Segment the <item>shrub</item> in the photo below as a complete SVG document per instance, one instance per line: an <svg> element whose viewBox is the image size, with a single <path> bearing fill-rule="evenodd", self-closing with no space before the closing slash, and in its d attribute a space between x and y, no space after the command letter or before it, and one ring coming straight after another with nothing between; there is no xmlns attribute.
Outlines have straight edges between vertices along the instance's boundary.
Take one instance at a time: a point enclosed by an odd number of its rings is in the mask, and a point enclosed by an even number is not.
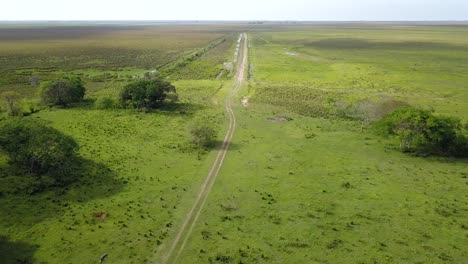
<svg viewBox="0 0 468 264"><path fill-rule="evenodd" d="M1 94L0 93L1 104L2 102L2 107L6 112L8 115L13 116L18 116L22 114L22 110L20 104L20 100L21 96L16 92L12 91L8 91Z"/></svg>
<svg viewBox="0 0 468 264"><path fill-rule="evenodd" d="M33 86L37 86L41 83L41 79L37 76L31 76L29 79L30 85Z"/></svg>
<svg viewBox="0 0 468 264"><path fill-rule="evenodd" d="M381 119L385 116L403 107L407 107L409 105L407 103L402 101L396 100L392 98L385 98L377 100L367 98L358 101L353 104L349 104L345 102L341 101L335 103L337 116L344 118L347 118L360 121L361 123L361 130L368 125L377 121Z"/></svg>
<svg viewBox="0 0 468 264"><path fill-rule="evenodd" d="M383 135L396 135L400 140L400 150L404 152L412 152L423 155L459 156L464 157L468 155L468 139L466 135L466 131L462 126L460 120L452 117L440 116L433 115L430 111L406 107L391 113L375 125L376 131Z"/></svg>
<svg viewBox="0 0 468 264"><path fill-rule="evenodd" d="M30 99L26 99L22 101L23 114L24 116L28 116L29 115L37 112L40 111L43 106L41 106L37 100Z"/></svg>
<svg viewBox="0 0 468 264"><path fill-rule="evenodd" d="M23 168L34 174L41 175L47 174L53 177L59 182L63 183L69 180L67 177L70 173L73 162L75 161L78 145L71 137L67 136L60 132L39 122L26 119L15 119L2 122L0 129L0 148L9 158L10 162Z"/></svg>
<svg viewBox="0 0 468 264"><path fill-rule="evenodd" d="M161 79L157 78L158 79L146 80L139 80L131 83L125 86L120 95L120 101L123 107L127 108L142 109L153 109L161 107L166 99L170 99L172 101L177 101L177 96L175 87L170 83Z"/></svg>
<svg viewBox="0 0 468 264"><path fill-rule="evenodd" d="M94 104L96 109L110 109L114 108L115 104L114 100L112 98L106 97L101 97L97 99Z"/></svg>
<svg viewBox="0 0 468 264"><path fill-rule="evenodd" d="M205 122L198 121L193 124L190 129L191 141L191 143L198 147L203 149L207 149L215 145L216 132L214 128L207 123Z"/></svg>
<svg viewBox="0 0 468 264"><path fill-rule="evenodd" d="M51 105L57 105L66 106L71 103L80 102L84 98L85 92L85 88L80 78L73 77L71 78L66 78L59 80L48 82L42 84L40 90L41 99L44 104Z"/></svg>

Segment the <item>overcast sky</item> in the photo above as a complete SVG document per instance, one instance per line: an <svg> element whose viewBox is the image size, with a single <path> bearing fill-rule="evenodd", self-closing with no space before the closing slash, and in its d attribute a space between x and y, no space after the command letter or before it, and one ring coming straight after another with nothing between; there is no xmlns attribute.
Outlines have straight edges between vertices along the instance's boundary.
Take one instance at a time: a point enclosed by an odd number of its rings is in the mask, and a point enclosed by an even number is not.
<svg viewBox="0 0 468 264"><path fill-rule="evenodd" d="M468 20L468 0L236 0L97 0L2 0L0 11L0 20L311 20L331 20L335 21L344 20Z"/></svg>

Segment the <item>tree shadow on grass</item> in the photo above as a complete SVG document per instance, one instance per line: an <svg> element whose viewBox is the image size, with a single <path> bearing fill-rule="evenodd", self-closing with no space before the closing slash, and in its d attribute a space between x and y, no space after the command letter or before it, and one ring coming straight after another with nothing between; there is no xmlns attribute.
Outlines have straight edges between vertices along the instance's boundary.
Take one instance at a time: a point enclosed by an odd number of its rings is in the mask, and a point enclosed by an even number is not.
<svg viewBox="0 0 468 264"><path fill-rule="evenodd" d="M30 244L26 242L20 241L11 241L6 237L0 235L0 262L4 264L25 264L34 263L33 256L38 247L38 246Z"/></svg>
<svg viewBox="0 0 468 264"><path fill-rule="evenodd" d="M213 149L217 150L221 150L223 147L223 140L216 140L213 144ZM229 151L235 151L240 149L240 148L239 144L232 142L231 142L229 146Z"/></svg>
<svg viewBox="0 0 468 264"><path fill-rule="evenodd" d="M161 107L157 109L154 110L160 113L168 115L192 115L196 112L202 110L206 108L206 106L199 104L183 102L176 102L178 103L174 103L166 104Z"/></svg>
<svg viewBox="0 0 468 264"><path fill-rule="evenodd" d="M59 218L67 211L71 210L71 204L83 203L92 200L114 195L122 190L124 183L120 180L116 178L116 174L106 166L87 159L80 158L76 158L76 163L74 167L74 173L79 176L76 181L65 186L46 186L38 180L36 176L19 173L13 174L15 169L12 164L0 168L2 171L0 179L0 221L0 228L4 229L13 228L29 227L49 218Z"/></svg>

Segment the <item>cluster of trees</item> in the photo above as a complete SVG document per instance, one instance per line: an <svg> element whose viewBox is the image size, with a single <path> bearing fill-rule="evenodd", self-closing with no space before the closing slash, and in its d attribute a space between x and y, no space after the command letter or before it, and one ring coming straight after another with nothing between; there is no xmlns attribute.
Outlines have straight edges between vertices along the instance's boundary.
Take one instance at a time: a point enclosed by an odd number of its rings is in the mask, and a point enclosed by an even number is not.
<svg viewBox="0 0 468 264"><path fill-rule="evenodd" d="M39 91L42 104L52 106L56 105L65 106L69 104L79 102L83 100L85 93L85 88L80 78L74 77L65 78L49 82L42 83ZM0 94L0 103L2 109L10 116L20 116L27 113L35 112L36 107L31 105L27 106L27 104L20 94L14 91L8 91ZM30 109L23 109L28 108Z"/></svg>
<svg viewBox="0 0 468 264"><path fill-rule="evenodd" d="M64 184L71 181L70 177L73 166L76 162L77 153L79 146L72 138L38 121L23 118L21 119L13 119L2 121L0 128L0 150L8 156L10 163L26 171L39 177L46 175L54 178L54 184Z"/></svg>
<svg viewBox="0 0 468 264"><path fill-rule="evenodd" d="M74 171L80 163L77 153L79 146L72 138L52 128L39 121L28 118L12 118L0 121L0 151L8 157L10 164L16 167L14 171L22 171L35 176L42 186L57 185L64 185L74 181L77 175ZM177 100L176 88L170 83L159 78L149 78L129 83L121 91L119 104L110 98L103 97L96 101L96 107L100 109L107 109L119 106L126 108L132 108L140 110L154 109L163 106L165 102L172 102ZM50 106L65 106L82 101L86 91L81 78L68 77L62 79L41 83L39 91L42 104ZM22 98L18 93L12 91L0 94L2 108L11 116L21 116L23 111ZM197 144L208 147L214 132L203 127L199 127L193 132L197 139Z"/></svg>
<svg viewBox="0 0 468 264"><path fill-rule="evenodd" d="M120 102L124 108L131 108L144 110L145 109L155 109L161 107L165 101L176 102L178 98L175 87L170 83L159 78L147 80L140 80L133 82L129 84L124 87L120 94Z"/></svg>
<svg viewBox="0 0 468 264"><path fill-rule="evenodd" d="M148 78L129 83L123 89L120 94L119 103L114 102L112 98L107 97L99 98L95 103L96 108L101 109L108 109L117 107L130 108L141 110L147 110L159 108L166 102L174 102L178 100L176 89L171 83L159 78ZM81 79L76 77L68 77L60 79L41 83L39 92L42 105L55 106L68 106L69 104L81 102L85 96L86 90ZM19 116L23 114L22 98L17 92L11 91L0 94L0 100L2 109L10 116Z"/></svg>
<svg viewBox="0 0 468 264"><path fill-rule="evenodd" d="M397 136L400 141L400 149L404 152L410 152L422 155L436 155L443 156L468 157L468 141L467 130L457 118L435 115L430 111L409 107L405 107L391 113L375 124L375 129L381 134L387 136Z"/></svg>

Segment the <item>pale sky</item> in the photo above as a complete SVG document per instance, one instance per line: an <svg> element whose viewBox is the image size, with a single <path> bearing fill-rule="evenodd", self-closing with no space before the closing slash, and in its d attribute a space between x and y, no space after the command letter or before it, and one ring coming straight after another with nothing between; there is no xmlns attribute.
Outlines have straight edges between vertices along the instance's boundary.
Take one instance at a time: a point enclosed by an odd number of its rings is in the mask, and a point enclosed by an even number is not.
<svg viewBox="0 0 468 264"><path fill-rule="evenodd" d="M468 0L236 0L119 0L1 0L0 11L0 20L300 20L319 21L330 20L334 21L367 20L468 20Z"/></svg>

